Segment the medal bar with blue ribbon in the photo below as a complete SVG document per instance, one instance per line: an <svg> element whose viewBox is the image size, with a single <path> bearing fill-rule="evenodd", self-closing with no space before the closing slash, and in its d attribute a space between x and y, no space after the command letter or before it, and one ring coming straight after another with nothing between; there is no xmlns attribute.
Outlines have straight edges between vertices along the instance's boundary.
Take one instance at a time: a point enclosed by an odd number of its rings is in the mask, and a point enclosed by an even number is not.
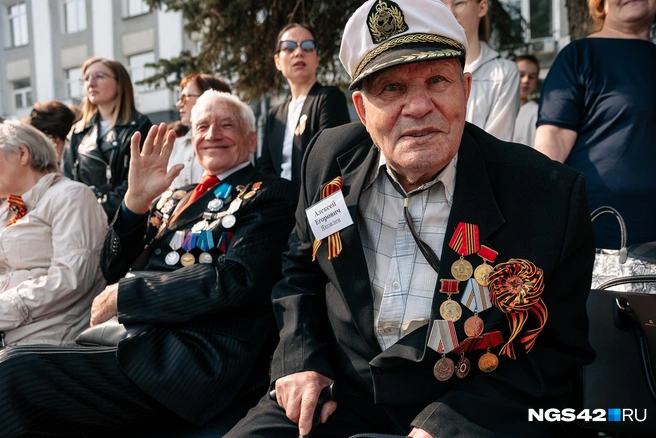
<svg viewBox="0 0 656 438"><path fill-rule="evenodd" d="M208 251L214 247L214 242L212 232L209 230L202 230L199 234L196 241L196 246L203 251Z"/></svg>

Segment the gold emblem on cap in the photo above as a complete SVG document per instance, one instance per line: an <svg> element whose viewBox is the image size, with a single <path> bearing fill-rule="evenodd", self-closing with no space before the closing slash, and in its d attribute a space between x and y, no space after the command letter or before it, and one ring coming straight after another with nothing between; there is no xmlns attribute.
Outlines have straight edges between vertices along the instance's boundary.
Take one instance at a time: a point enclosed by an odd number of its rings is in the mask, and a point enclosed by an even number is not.
<svg viewBox="0 0 656 438"><path fill-rule="evenodd" d="M395 2L384 0L379 0L371 9L369 13L367 24L374 43L378 44L397 34L407 31L408 27L404 18L403 13Z"/></svg>

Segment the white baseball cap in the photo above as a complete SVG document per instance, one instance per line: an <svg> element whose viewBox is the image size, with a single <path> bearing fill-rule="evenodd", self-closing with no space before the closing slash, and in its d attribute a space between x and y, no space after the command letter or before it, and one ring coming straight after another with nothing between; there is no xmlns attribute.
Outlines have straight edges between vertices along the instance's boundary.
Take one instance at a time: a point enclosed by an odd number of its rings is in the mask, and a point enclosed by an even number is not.
<svg viewBox="0 0 656 438"><path fill-rule="evenodd" d="M371 74L393 66L415 62L457 58L463 65L468 46L465 32L448 7L441 0L368 0L351 16L345 27L340 50L340 60L352 79L350 89L358 89L362 79Z"/></svg>

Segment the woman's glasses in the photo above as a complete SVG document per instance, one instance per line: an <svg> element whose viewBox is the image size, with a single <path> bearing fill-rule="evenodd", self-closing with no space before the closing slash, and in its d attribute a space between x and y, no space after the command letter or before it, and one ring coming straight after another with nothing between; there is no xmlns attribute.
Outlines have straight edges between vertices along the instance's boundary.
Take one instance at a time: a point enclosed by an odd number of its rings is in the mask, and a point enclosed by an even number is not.
<svg viewBox="0 0 656 438"><path fill-rule="evenodd" d="M92 79L96 81L97 82L101 82L107 80L107 78L110 78L117 79L116 77L102 72L94 72L96 73L91 73L83 75L80 79L79 79L81 83L87 83L91 82Z"/></svg>
<svg viewBox="0 0 656 438"><path fill-rule="evenodd" d="M278 52L283 51L289 52L293 52L299 45L296 41L284 40L279 42ZM303 40L300 44L301 49L305 52L311 52L316 50L317 48L316 42L313 40Z"/></svg>
<svg viewBox="0 0 656 438"><path fill-rule="evenodd" d="M192 97L197 97L195 98L202 96L199 94L189 94L181 93L179 98L176 102L180 102L184 105L187 101L188 99Z"/></svg>

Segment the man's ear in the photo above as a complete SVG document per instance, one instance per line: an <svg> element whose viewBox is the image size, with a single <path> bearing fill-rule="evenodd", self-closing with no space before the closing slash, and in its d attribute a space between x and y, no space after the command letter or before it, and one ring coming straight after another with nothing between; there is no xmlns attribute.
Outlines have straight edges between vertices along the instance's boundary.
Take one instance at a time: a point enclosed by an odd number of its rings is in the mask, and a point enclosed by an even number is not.
<svg viewBox="0 0 656 438"><path fill-rule="evenodd" d="M362 124L366 127L366 108L363 95L361 91L355 91L352 96L354 106Z"/></svg>
<svg viewBox="0 0 656 438"><path fill-rule="evenodd" d="M24 166L26 166L30 165L31 161L31 155L27 147L23 145L20 145L18 149L19 156L20 160L20 163Z"/></svg>
<svg viewBox="0 0 656 438"><path fill-rule="evenodd" d="M249 134L248 135L248 140L249 144L248 149L249 147L249 152L254 154L257 150L257 133L256 131Z"/></svg>
<svg viewBox="0 0 656 438"><path fill-rule="evenodd" d="M467 103L470 95L472 81L472 77L471 73L467 72L463 74L463 84L466 98L465 100Z"/></svg>

